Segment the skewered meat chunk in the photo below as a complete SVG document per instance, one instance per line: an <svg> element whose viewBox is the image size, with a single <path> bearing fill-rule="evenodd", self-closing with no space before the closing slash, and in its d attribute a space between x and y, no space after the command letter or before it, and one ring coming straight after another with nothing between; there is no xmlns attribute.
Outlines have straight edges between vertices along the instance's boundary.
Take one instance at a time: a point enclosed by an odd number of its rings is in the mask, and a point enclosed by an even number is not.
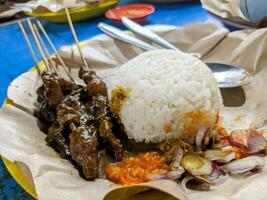
<svg viewBox="0 0 267 200"><path fill-rule="evenodd" d="M44 84L37 89L38 98L37 100L39 103L37 110L35 110L34 114L37 118L38 120L38 124L40 128L43 132L48 133L49 128L54 122L56 118L56 111L57 107L65 97L67 95L71 93L71 91L79 88L82 87L72 82L66 80L62 78L59 78L57 74L50 72L44 72L41 77Z"/></svg>
<svg viewBox="0 0 267 200"><path fill-rule="evenodd" d="M67 140L68 140L62 133L62 128L56 123L54 123L49 129L46 139L47 142L59 153L62 158L66 158L70 156L70 151Z"/></svg>
<svg viewBox="0 0 267 200"><path fill-rule="evenodd" d="M50 106L46 100L43 100L38 106L37 110L34 111L34 115L37 119L37 123L41 131L45 132L43 133L48 133L49 127L52 125L56 118L56 107L54 106Z"/></svg>
<svg viewBox="0 0 267 200"><path fill-rule="evenodd" d="M106 97L99 95L98 96L94 96L92 99L93 110L95 110L95 114L96 118L99 122L100 123L99 128L99 132L100 136L110 143L115 153L115 156L117 160L121 160L122 158L122 146L120 142L115 136L112 131L112 125L111 118L112 117L108 116L109 111L107 97Z"/></svg>
<svg viewBox="0 0 267 200"><path fill-rule="evenodd" d="M97 177L98 175L98 149L97 132L96 128L93 126L81 126L77 128L73 125L72 128L72 132L70 136L70 145L71 155L73 159L78 165L82 167L82 172L86 179L93 179Z"/></svg>
<svg viewBox="0 0 267 200"><path fill-rule="evenodd" d="M89 95L92 95L92 106L90 110L94 111L95 118L99 121L99 133L102 138L110 143L115 153L116 160L120 160L122 157L122 146L120 142L115 136L112 131L112 125L108 103L107 94L107 89L105 84L101 79L101 78L96 75L95 72L86 67L81 67L80 71L79 72L79 77L84 80L84 81L87 85L86 86L86 90L88 91Z"/></svg>
<svg viewBox="0 0 267 200"><path fill-rule="evenodd" d="M88 92L87 88L80 88L82 89L75 90L69 95L65 98L63 102L58 106L57 115L57 120L61 126L70 126L72 132L70 136L70 150L72 159L82 168L84 177L88 179L97 178L98 154L98 138L99 136L109 143L110 143L114 150L116 159L119 160L122 158L122 146L119 141L115 136L112 131L112 126L110 114L107 97L101 95L97 95L92 97L90 92ZM90 167L88 166L90 163Z"/></svg>
<svg viewBox="0 0 267 200"><path fill-rule="evenodd" d="M80 68L79 75L79 76L86 84L87 91L90 92L91 96L98 95L108 96L107 95L107 91L105 83L101 80L101 78L97 76L95 72L84 66Z"/></svg>
<svg viewBox="0 0 267 200"><path fill-rule="evenodd" d="M110 143L113 148L115 155L116 160L119 161L122 159L123 152L122 151L123 147L119 139L118 140L112 132L112 124L110 120L111 119L105 119L100 122L99 130L100 136L104 138L104 139Z"/></svg>
<svg viewBox="0 0 267 200"><path fill-rule="evenodd" d="M85 119L85 118L89 117L85 111L85 107L84 106L80 101L81 94L83 91L83 89L79 89L74 91L64 99L64 101L60 104L59 105L57 109L57 120L61 126L68 125L69 125L72 123L74 123L76 125L83 124L83 121L81 121L81 118ZM88 119L84 120L85 121Z"/></svg>
<svg viewBox="0 0 267 200"><path fill-rule="evenodd" d="M70 128L71 132L69 136L69 146L71 154L71 158L75 161L77 165L81 167L84 177L88 179L96 178L98 174L97 172L98 160L98 145L97 136L98 132L96 128L93 123L94 117L90 111L87 107L89 99L84 96L87 94L83 88L76 90L66 97L62 103L58 106L57 115L57 120L62 128L66 126Z"/></svg>
<svg viewBox="0 0 267 200"><path fill-rule="evenodd" d="M59 78L57 74L50 72L44 72L42 75L42 76L43 85L40 91L38 88L38 96L43 97L39 100L46 99L49 103L50 105L54 105L56 106L61 103L61 102L65 97L66 95L71 94L69 93L75 89L78 89L80 86L72 82L66 80L62 78ZM40 93L44 92L43 93L43 94Z"/></svg>

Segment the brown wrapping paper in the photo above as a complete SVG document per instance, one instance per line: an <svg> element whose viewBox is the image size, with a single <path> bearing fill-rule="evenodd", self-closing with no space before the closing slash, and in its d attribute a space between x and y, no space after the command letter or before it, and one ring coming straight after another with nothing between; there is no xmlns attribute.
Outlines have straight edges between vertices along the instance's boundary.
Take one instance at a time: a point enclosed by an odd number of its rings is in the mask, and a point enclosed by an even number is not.
<svg viewBox="0 0 267 200"><path fill-rule="evenodd" d="M39 84L36 71L31 71L22 75L12 82L8 91L8 97L14 102L15 106L7 105L0 112L0 154L12 161L22 162L29 167L39 200L68 200L77 199L81 200L122 199L134 199L133 195L138 198L149 199L148 197L155 199L160 199L203 200L209 199L218 200L263 200L267 198L267 191L265 187L267 180L267 167L260 173L246 178L238 177L229 177L225 184L213 187L211 191L205 192L192 191L189 195L183 191L180 185L175 182L166 180L144 183L136 186L122 187L101 179L91 182L86 181L80 178L77 172L69 162L60 158L51 148L47 147L44 139L45 135L39 131L32 113L36 96L35 91ZM151 26L150 29L156 32L184 51L200 53L205 61L226 63L245 68L255 76L254 81L243 88L246 98L245 103L238 107L224 107L221 113L223 125L229 130L240 128L256 127L265 130L266 126L265 121L267 114L267 92L266 88L267 66L267 29L239 31L230 33L225 29L219 28L211 24L198 24L180 28L165 26ZM83 43L83 51L88 62L100 75L104 77L115 70L119 66L143 51L127 44L115 41L102 34ZM81 63L77 48L68 46L62 48L60 53L68 65L77 67L71 69L77 80L77 68ZM239 97L237 92L228 97L230 102ZM162 192L149 191L150 187Z"/></svg>

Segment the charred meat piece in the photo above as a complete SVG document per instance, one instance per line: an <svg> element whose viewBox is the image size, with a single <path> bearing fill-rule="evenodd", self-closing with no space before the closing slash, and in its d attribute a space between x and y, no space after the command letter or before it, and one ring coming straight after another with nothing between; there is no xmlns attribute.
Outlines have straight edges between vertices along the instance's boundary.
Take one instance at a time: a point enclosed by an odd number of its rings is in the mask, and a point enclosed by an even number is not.
<svg viewBox="0 0 267 200"><path fill-rule="evenodd" d="M97 151L88 151L88 154L84 154L84 150L79 152L77 149L86 148L99 150L98 147L97 141L99 136L109 143L110 143L115 154L117 160L120 160L122 157L122 146L119 141L115 136L112 131L112 125L108 106L107 97L100 95L95 96L91 97L87 90L83 88L71 92L71 94L66 97L62 103L58 106L57 115L57 120L61 126L70 126L72 131L70 138L70 147L71 155L78 165L82 168L84 176L89 179L94 178L92 174L96 174L93 169L97 168L98 162L96 158L92 163L92 157L89 156L90 152L92 153L92 156L97 155ZM95 166L88 167L88 163L95 164ZM87 136L89 141L86 140ZM96 142L90 142L95 140ZM75 155L73 154L75 151Z"/></svg>
<svg viewBox="0 0 267 200"><path fill-rule="evenodd" d="M61 104L59 104L57 111L57 120L61 126L68 125L69 125L72 123L76 125L77 126L81 124L82 123L81 118L85 118L88 116L86 112L85 114L85 109L83 105L80 101L81 93L83 92L83 88L80 89L76 90L75 90L69 95L67 96ZM87 120L88 119L85 119L85 125Z"/></svg>
<svg viewBox="0 0 267 200"><path fill-rule="evenodd" d="M49 72L44 72L42 75L43 87L42 85L43 91L43 95L37 95L41 97L41 96L48 101L50 105L56 105L60 104L67 94L68 95L72 91L79 88L80 86L72 82L66 80L62 78L59 78L57 74ZM41 92L40 90L38 94Z"/></svg>
<svg viewBox="0 0 267 200"><path fill-rule="evenodd" d="M34 115L37 119L37 123L41 131L45 132L43 133L48 133L49 127L53 124L56 119L56 107L54 106L50 106L46 100L43 100L38 106L37 110L34 111Z"/></svg>
<svg viewBox="0 0 267 200"><path fill-rule="evenodd" d="M105 83L101 80L101 78L97 76L95 72L84 66L80 68L79 75L79 76L86 84L87 91L89 92L91 96L98 95L108 96L107 95L107 91Z"/></svg>
<svg viewBox="0 0 267 200"><path fill-rule="evenodd" d="M86 84L86 89L88 93L89 96L92 96L92 105L89 109L89 110L94 112L95 119L98 121L99 125L99 131L100 137L101 137L109 143L110 143L114 151L117 160L121 160L122 156L122 146L119 139L118 140L112 131L112 120L110 116L110 113L108 104L107 93L107 89L105 84L95 73L95 72L84 66L80 69L79 73L79 77L84 80L84 81L87 85Z"/></svg>
<svg viewBox="0 0 267 200"><path fill-rule="evenodd" d="M110 143L114 151L116 159L119 160L123 159L122 158L122 146L119 139L116 138L112 131L112 125L111 118L109 115L109 110L107 97L101 95L97 95L92 98L92 104L91 111L92 109L95 113L94 114L99 123L99 131L100 137L105 138L103 139Z"/></svg>
<svg viewBox="0 0 267 200"><path fill-rule="evenodd" d="M58 106L57 113L57 121L61 127L70 127L71 133L69 136L69 145L71 157L75 162L82 170L82 175L87 179L92 179L97 178L98 174L98 169L97 171L98 163L98 131L96 126L94 122L95 118L92 111L86 108L91 99L87 97L87 93L82 87L81 89L75 90L69 95L65 98L63 102Z"/></svg>
<svg viewBox="0 0 267 200"><path fill-rule="evenodd" d="M45 94L44 89L45 91L45 86L44 85L40 86L37 90L37 101L40 103L44 101L45 99Z"/></svg>
<svg viewBox="0 0 267 200"><path fill-rule="evenodd" d="M93 126L81 126L77 128L73 125L72 126L72 132L70 136L70 149L72 158L78 165L82 167L82 171L85 178L88 179L93 179L97 177L98 175L98 148L97 135L97 131L95 127Z"/></svg>
<svg viewBox="0 0 267 200"><path fill-rule="evenodd" d="M123 147L119 139L118 140L112 132L112 124L109 117L108 119L106 116L106 119L101 120L99 128L99 132L100 136L110 143L113 148L113 150L115 154L116 160L119 161L122 159L123 151Z"/></svg>
<svg viewBox="0 0 267 200"><path fill-rule="evenodd" d="M44 72L41 77L43 82L42 86L39 87L37 91L38 97L37 102L38 100L39 104L37 110L35 110L34 114L35 116L38 120L38 124L40 128L43 132L48 133L48 130L50 126L54 123L56 119L57 107L67 95L71 93L71 91L82 87L72 82L64 80L63 78L59 78L57 74L50 72Z"/></svg>
<svg viewBox="0 0 267 200"><path fill-rule="evenodd" d="M61 133L63 132L61 127L56 123L54 123L49 129L48 134L46 138L46 140L48 143L50 145L59 153L62 158L65 158L70 157L70 150L68 144L68 138L64 137L65 136Z"/></svg>

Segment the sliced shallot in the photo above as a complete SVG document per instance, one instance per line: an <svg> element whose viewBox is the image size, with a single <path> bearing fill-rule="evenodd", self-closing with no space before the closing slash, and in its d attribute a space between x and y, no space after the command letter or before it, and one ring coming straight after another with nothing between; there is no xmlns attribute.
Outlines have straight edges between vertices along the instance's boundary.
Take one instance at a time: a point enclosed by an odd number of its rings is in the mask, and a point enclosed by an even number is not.
<svg viewBox="0 0 267 200"><path fill-rule="evenodd" d="M188 182L186 186L188 189L189 191L189 189L193 190L204 191L209 191L210 189L210 185L206 183L199 182L197 181L192 180Z"/></svg>
<svg viewBox="0 0 267 200"><path fill-rule="evenodd" d="M191 190L187 188L187 183L190 181L195 179L195 178L191 176L187 176L182 180L181 185L181 186L184 192L189 194L190 192L191 194Z"/></svg>
<svg viewBox="0 0 267 200"><path fill-rule="evenodd" d="M211 161L215 161L219 163L226 163L230 162L230 161L235 159L235 152L231 150L211 149L213 150L206 150L204 154L204 157L209 160Z"/></svg>
<svg viewBox="0 0 267 200"><path fill-rule="evenodd" d="M248 153L251 154L263 153L265 152L265 148L267 144L267 140L264 137L262 133L253 129L250 129L248 130L247 131L248 150Z"/></svg>
<svg viewBox="0 0 267 200"><path fill-rule="evenodd" d="M198 176L204 175L208 175L212 173L213 172L212 163L213 162L211 162L205 158L202 157L198 155L189 154L184 156L181 162L181 164L184 168L186 170L193 175Z"/></svg>
<svg viewBox="0 0 267 200"><path fill-rule="evenodd" d="M232 146L235 146L239 148L247 148L247 140L246 131L242 130L236 130L231 132L229 137L229 141Z"/></svg>
<svg viewBox="0 0 267 200"><path fill-rule="evenodd" d="M204 140L206 136L209 131L209 128L205 127L203 127L199 129L196 134L196 140L195 138L196 146L198 147L202 147L204 143Z"/></svg>
<svg viewBox="0 0 267 200"><path fill-rule="evenodd" d="M213 163L213 166L212 164L214 170L213 171L211 174L207 176L207 178L210 182L211 185L219 185L225 182L228 176L229 175L226 175L224 171L215 163Z"/></svg>
<svg viewBox="0 0 267 200"><path fill-rule="evenodd" d="M199 180L195 178L190 180L186 183L185 188L186 186L187 190L191 190L189 189L193 190L204 191L208 191L210 188L210 184L209 184L205 182L199 181Z"/></svg>
<svg viewBox="0 0 267 200"><path fill-rule="evenodd" d="M176 152L173 160L171 164L171 169L174 171L179 169L180 167L181 161L185 153L185 151L180 147L179 146Z"/></svg>
<svg viewBox="0 0 267 200"><path fill-rule="evenodd" d="M148 179L152 181L157 180L161 180L165 179L172 180L178 179L182 176L181 175L186 171L180 166L178 170L172 171L161 173L153 173L148 176Z"/></svg>
<svg viewBox="0 0 267 200"><path fill-rule="evenodd" d="M257 156L251 156L242 159L233 161L223 166L222 167L223 170L231 174L241 174L250 171L258 170L263 168L265 164L264 158Z"/></svg>

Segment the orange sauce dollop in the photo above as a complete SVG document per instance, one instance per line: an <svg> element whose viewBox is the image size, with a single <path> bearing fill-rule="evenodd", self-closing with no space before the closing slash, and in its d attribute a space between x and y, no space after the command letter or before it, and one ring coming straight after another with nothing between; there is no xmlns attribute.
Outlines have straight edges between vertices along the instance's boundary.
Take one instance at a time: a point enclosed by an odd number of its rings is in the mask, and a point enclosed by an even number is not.
<svg viewBox="0 0 267 200"><path fill-rule="evenodd" d="M163 173L169 171L168 167L164 165L164 157L159 154L160 153L154 152L150 152L146 153L140 154L134 157L130 157L123 159L120 163L108 166L105 171L108 179L115 183L123 185L127 185L140 183L148 181L148 176L149 174L158 173Z"/></svg>

